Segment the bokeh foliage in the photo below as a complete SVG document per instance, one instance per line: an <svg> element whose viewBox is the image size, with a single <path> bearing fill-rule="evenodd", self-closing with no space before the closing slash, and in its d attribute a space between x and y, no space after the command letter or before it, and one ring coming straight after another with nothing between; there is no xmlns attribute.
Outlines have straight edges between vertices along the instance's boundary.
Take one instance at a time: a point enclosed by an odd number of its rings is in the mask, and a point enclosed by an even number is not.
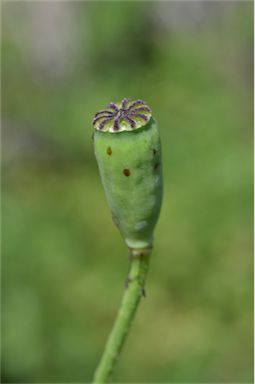
<svg viewBox="0 0 255 384"><path fill-rule="evenodd" d="M2 74L3 170L3 241L2 276L3 382L89 382L113 322L123 289L128 267L127 251L112 222L102 189L93 152L91 120L95 111L102 108L110 101L117 101L125 97L144 99L152 108L161 132L163 152L164 200L160 219L155 233L155 246L147 288L147 298L143 301L113 378L113 382L163 382L167 383L252 382L252 376L252 159L252 2L204 2L179 2L95 2L3 2ZM193 25L189 10L204 11ZM53 51L47 51L57 35L60 40ZM59 29L67 32L60 38ZM45 51L41 54L41 40Z"/></svg>

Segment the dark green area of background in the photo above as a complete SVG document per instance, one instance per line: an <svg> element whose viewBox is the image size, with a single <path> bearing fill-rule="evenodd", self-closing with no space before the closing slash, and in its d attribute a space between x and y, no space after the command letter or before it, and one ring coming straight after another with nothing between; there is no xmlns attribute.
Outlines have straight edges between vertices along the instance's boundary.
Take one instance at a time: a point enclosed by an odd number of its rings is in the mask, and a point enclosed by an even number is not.
<svg viewBox="0 0 255 384"><path fill-rule="evenodd" d="M3 176L2 341L2 383L40 383L89 382L101 354L121 297L128 268L128 252L111 221L93 153L91 121L94 113L111 101L118 101L125 97L144 99L151 107L160 129L163 149L164 199L161 215L156 229L154 250L147 288L147 297L142 302L113 378L114 383L239 383L252 382L253 373L252 328L252 261L252 111L253 105L252 88L253 7L251 2L54 2L7 2L3 2L2 68Z"/></svg>

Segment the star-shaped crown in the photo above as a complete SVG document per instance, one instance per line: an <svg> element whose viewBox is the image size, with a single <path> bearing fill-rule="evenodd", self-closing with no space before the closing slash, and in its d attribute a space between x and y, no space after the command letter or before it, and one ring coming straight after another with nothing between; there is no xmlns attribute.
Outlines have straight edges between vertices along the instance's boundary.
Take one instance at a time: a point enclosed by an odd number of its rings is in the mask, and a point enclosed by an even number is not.
<svg viewBox="0 0 255 384"><path fill-rule="evenodd" d="M115 133L123 131L131 131L142 127L146 125L149 121L151 119L152 113L151 109L147 106L145 102L141 100L137 100L135 101L124 98L121 103L109 103L106 109L98 111L95 115L93 121L93 125L96 130Z"/></svg>

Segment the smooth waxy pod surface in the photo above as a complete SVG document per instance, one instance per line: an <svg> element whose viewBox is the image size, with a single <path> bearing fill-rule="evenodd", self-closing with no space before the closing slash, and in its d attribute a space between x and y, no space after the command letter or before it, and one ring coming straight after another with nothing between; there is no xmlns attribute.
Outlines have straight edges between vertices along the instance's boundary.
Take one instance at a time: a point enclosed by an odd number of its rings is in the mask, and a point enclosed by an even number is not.
<svg viewBox="0 0 255 384"><path fill-rule="evenodd" d="M133 101L124 98L121 103L110 103L107 109L97 112L94 118L93 123L95 129L94 136L94 143L95 153L102 181L114 222L119 229L128 247L135 253L135 251L150 249L153 241L153 231L159 215L162 199L162 176L161 149L159 133L156 123L152 116L151 109L141 100Z"/></svg>

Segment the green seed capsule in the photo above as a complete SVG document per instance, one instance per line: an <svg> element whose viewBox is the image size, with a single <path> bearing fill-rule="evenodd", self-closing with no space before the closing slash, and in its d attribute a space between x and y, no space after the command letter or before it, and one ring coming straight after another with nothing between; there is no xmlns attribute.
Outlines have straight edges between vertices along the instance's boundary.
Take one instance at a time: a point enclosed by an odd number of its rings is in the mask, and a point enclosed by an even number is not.
<svg viewBox="0 0 255 384"><path fill-rule="evenodd" d="M93 123L95 129L94 138L95 153L101 177L114 222L119 229L127 245L134 252L143 249L150 249L152 245L154 228L159 215L162 199L162 171L160 138L156 123L152 116L150 108L141 100L133 101L125 99L120 103L110 103L107 109L97 112L94 118Z"/></svg>

